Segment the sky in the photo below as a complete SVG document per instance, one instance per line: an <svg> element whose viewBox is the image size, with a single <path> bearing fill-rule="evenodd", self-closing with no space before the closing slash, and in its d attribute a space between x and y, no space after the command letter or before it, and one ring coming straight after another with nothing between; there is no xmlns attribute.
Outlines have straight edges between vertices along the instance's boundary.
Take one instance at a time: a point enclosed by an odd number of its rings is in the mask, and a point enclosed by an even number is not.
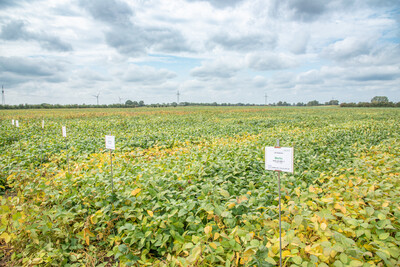
<svg viewBox="0 0 400 267"><path fill-rule="evenodd" d="M334 99L344 102L370 101L374 96L387 96L390 101L400 102L400 0L158 0L0 0L0 84L4 86L6 104L38 104L42 103L59 104L97 104L95 95L99 95L99 104L123 103L128 99L134 101L143 100L146 104L176 102L178 89L181 102L253 103L260 104L282 101L293 103L315 100L324 103Z"/></svg>

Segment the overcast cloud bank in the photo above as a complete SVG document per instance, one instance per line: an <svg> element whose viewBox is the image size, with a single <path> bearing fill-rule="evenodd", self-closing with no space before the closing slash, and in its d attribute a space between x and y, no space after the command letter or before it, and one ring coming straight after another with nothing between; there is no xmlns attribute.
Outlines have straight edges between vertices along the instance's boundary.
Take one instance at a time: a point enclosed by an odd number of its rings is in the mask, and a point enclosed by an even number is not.
<svg viewBox="0 0 400 267"><path fill-rule="evenodd" d="M0 1L0 82L6 88L6 100L7 104L32 103L97 103L93 95L101 91L100 104L119 103L119 99L143 100L148 103L176 102L176 91L180 90L180 101L197 102L264 103L264 95L268 93L268 102L306 102L315 99L321 102L337 99L341 102L369 101L374 95L386 95L391 101L400 102L400 2L393 0L316 1L310 0L239 0L231 1L209 0L180 0L170 1L160 0L138 1L112 0L75 0L45 1L37 0L33 1Z"/></svg>

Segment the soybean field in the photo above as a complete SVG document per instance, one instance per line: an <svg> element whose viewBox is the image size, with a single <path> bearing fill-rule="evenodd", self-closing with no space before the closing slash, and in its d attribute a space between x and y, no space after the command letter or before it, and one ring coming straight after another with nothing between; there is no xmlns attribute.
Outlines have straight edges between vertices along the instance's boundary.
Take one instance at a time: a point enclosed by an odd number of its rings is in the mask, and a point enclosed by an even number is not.
<svg viewBox="0 0 400 267"><path fill-rule="evenodd" d="M282 213L282 253L284 266L400 266L400 109L313 107L178 107L164 108L46 110L0 110L0 266L276 266L279 262L278 182L276 172L265 170L264 149L280 140L280 146L294 147L294 173L281 173ZM105 148L105 135L115 135L115 150L110 151ZM66 126L66 138L62 134L62 126ZM18 119L19 127L11 124Z"/></svg>

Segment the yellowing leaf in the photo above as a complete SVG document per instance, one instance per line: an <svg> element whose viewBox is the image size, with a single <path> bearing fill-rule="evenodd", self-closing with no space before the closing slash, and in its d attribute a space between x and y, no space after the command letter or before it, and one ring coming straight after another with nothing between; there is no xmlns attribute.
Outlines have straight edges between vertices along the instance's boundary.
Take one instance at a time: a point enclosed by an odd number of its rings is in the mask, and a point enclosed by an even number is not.
<svg viewBox="0 0 400 267"><path fill-rule="evenodd" d="M249 257L250 257L255 254L255 251L251 248L247 249L243 254L244 259L245 257L245 261L247 261Z"/></svg>
<svg viewBox="0 0 400 267"><path fill-rule="evenodd" d="M320 226L320 227L322 230L326 230L327 226L325 223L321 223Z"/></svg>
<svg viewBox="0 0 400 267"><path fill-rule="evenodd" d="M141 190L141 188L137 188L131 192L131 194L132 196L136 196Z"/></svg>
<svg viewBox="0 0 400 267"><path fill-rule="evenodd" d="M238 236L234 236L236 237L234 238L237 243L240 244L240 240Z"/></svg>
<svg viewBox="0 0 400 267"><path fill-rule="evenodd" d="M378 220L382 220L386 219L386 216L384 214L380 213L379 213L377 217L380 219Z"/></svg>
<svg viewBox="0 0 400 267"><path fill-rule="evenodd" d="M290 256L291 256L291 252L287 250L284 250L282 253L282 257L284 258Z"/></svg>
<svg viewBox="0 0 400 267"><path fill-rule="evenodd" d="M375 186L373 185L369 187L369 192L374 192L375 190Z"/></svg>
<svg viewBox="0 0 400 267"><path fill-rule="evenodd" d="M148 213L150 217L153 217L153 212L151 210L147 210L147 214Z"/></svg>
<svg viewBox="0 0 400 267"><path fill-rule="evenodd" d="M238 198L237 202L240 203L244 201L247 201L248 200L247 196L242 196Z"/></svg>
<svg viewBox="0 0 400 267"><path fill-rule="evenodd" d="M212 249L217 249L217 245L213 242L212 242L208 245L210 245L210 247L214 248Z"/></svg>
<svg viewBox="0 0 400 267"><path fill-rule="evenodd" d="M94 234L90 232L91 231L87 228L85 228L83 232L85 241L87 245L90 245L90 236L94 236Z"/></svg>
<svg viewBox="0 0 400 267"><path fill-rule="evenodd" d="M43 259L41 258L35 258L32 260L32 264L35 265L37 265L43 262Z"/></svg>
<svg viewBox="0 0 400 267"><path fill-rule="evenodd" d="M205 234L208 235L212 232L212 227L210 226L206 226L204 229Z"/></svg>
<svg viewBox="0 0 400 267"><path fill-rule="evenodd" d="M214 236L214 240L217 240L220 236L220 234L219 233L215 233Z"/></svg>
<svg viewBox="0 0 400 267"><path fill-rule="evenodd" d="M5 239L3 240L7 243L9 243L11 239L11 237L8 233L4 232L0 235L0 238Z"/></svg>
<svg viewBox="0 0 400 267"><path fill-rule="evenodd" d="M94 215L93 214L90 218L90 220L92 224L96 224L97 222L97 217Z"/></svg>
<svg viewBox="0 0 400 267"><path fill-rule="evenodd" d="M295 192L297 196L300 196L300 189L298 186L296 189L295 187Z"/></svg>
<svg viewBox="0 0 400 267"><path fill-rule="evenodd" d="M228 206L229 209L233 208L233 206L234 208L236 204L234 203L230 203Z"/></svg>

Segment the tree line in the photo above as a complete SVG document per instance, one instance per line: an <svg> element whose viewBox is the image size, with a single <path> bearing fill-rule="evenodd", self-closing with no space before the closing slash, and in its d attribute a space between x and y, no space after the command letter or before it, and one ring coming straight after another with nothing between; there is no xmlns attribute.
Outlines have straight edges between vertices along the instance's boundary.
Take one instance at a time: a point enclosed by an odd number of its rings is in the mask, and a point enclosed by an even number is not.
<svg viewBox="0 0 400 267"><path fill-rule="evenodd" d="M341 103L340 106L343 107L400 107L400 102L397 102L397 103L389 101L388 97L384 96L376 96L370 100L372 101L370 102L360 102L356 103L352 102L348 103Z"/></svg>
<svg viewBox="0 0 400 267"><path fill-rule="evenodd" d="M90 108L127 108L150 107L166 107L189 106L295 106L299 107L306 106L329 106L352 107L400 107L400 102L390 102L387 96L376 96L369 102L360 102L356 103L352 102L348 103L342 103L339 105L339 100L331 100L322 104L318 100L313 100L306 103L301 102L295 103L289 103L285 101L280 101L276 103L265 104L235 103L219 103L215 102L209 103L183 102L178 103L174 102L170 103L145 104L143 100L137 101L128 100L124 103L116 104L105 104L101 105L87 104L65 104L67 105L42 103L43 104L30 104L8 105L0 105L0 109L67 109Z"/></svg>

